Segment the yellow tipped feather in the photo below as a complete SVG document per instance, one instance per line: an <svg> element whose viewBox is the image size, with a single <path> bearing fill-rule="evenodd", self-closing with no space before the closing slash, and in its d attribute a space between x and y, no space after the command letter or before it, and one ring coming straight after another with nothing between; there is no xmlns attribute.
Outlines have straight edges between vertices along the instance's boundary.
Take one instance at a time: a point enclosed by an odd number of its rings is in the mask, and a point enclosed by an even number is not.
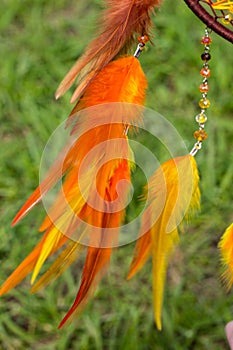
<svg viewBox="0 0 233 350"><path fill-rule="evenodd" d="M33 284L41 269L45 261L50 254L51 252L58 244L63 235L62 234L54 225L46 238L41 251L39 257L35 266L33 272L31 280L31 284Z"/></svg>
<svg viewBox="0 0 233 350"><path fill-rule="evenodd" d="M233 222L225 231L221 238L221 239L218 246L220 250L223 265L225 268L225 270L222 276L223 279L227 289L229 290L231 287L233 283Z"/></svg>
<svg viewBox="0 0 233 350"><path fill-rule="evenodd" d="M61 175L57 165L51 176L46 180L43 193L47 192L53 184L63 177L62 187L49 211L46 219L39 230L46 231L44 240L18 271L22 275L19 280L15 273L3 288L4 292L13 286L13 279L17 277L17 283L33 270L31 282L33 284L47 258L57 250L70 238L77 241L81 238L86 240L82 243L88 245L86 258L79 290L72 306L60 324L59 328L74 314L80 311L89 299L110 262L113 247L117 246L120 228L125 216L125 209L127 205L130 181L130 172L133 160L132 153L128 143L127 134L130 125L140 125L142 117L142 106L144 102L147 81L137 58L129 56L117 59L105 66L91 81L81 98L73 109L70 116L71 135L75 140L65 154L64 163L59 163L61 167ZM80 248L79 244L71 243L58 258L51 268L37 283L32 289L33 292L46 284L53 278L57 277L64 269L72 263ZM39 188L16 217L15 223L27 213L41 198ZM28 271L27 262L31 263Z"/></svg>
<svg viewBox="0 0 233 350"><path fill-rule="evenodd" d="M50 267L33 286L31 289L31 293L35 293L36 292L47 285L53 280L59 277L76 259L81 250L85 247L76 242L69 241L68 245L67 246L57 258Z"/></svg>
<svg viewBox="0 0 233 350"><path fill-rule="evenodd" d="M158 329L162 330L161 317L164 289L167 266L171 255L175 246L179 241L179 237L177 227L181 222L184 216L188 216L190 212L192 213L195 209L199 209L200 205L200 193L198 185L199 179L196 163L193 157L188 155L188 156L173 159L163 164L153 177L154 187L157 193L157 198L156 203L161 196L164 196L163 190L156 188L159 181L157 174L161 179L161 170L162 170L165 182L166 192L165 204L162 212L159 218L151 229L152 243L153 280L153 291L154 309L155 321Z"/></svg>
<svg viewBox="0 0 233 350"><path fill-rule="evenodd" d="M171 255L175 246L179 240L178 230L177 228L184 218L186 219L193 214L194 211L200 207L200 201L199 178L195 160L192 156L188 155L170 160L166 162L157 170L149 181L148 188L148 206L143 216L142 225L140 232L140 237L137 243L133 261L130 268L128 278L131 278L136 272L140 270L150 255L152 255L153 271L153 290L154 312L155 322L158 329L162 330L161 316L164 288L167 266Z"/></svg>

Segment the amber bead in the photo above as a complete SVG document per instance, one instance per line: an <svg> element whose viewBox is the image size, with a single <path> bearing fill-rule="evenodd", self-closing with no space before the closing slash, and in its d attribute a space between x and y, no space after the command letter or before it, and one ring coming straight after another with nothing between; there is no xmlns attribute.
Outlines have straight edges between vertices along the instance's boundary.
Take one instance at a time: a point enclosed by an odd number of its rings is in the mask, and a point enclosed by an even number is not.
<svg viewBox="0 0 233 350"><path fill-rule="evenodd" d="M207 139L208 137L208 135L205 130L198 130L194 132L194 138L198 140L199 141L203 141Z"/></svg>
<svg viewBox="0 0 233 350"><path fill-rule="evenodd" d="M202 38L201 41L202 44L207 45L211 44L212 41L210 37L208 36L206 36Z"/></svg>
<svg viewBox="0 0 233 350"><path fill-rule="evenodd" d="M208 84L200 84L199 89L200 92L205 93L209 91L209 87Z"/></svg>
<svg viewBox="0 0 233 350"><path fill-rule="evenodd" d="M206 52L205 52L201 55L201 59L206 62L210 60L211 58L211 57L210 53Z"/></svg>
<svg viewBox="0 0 233 350"><path fill-rule="evenodd" d="M149 37L146 35L142 35L144 36L139 36L138 38L138 42L144 44L144 45L149 41Z"/></svg>
<svg viewBox="0 0 233 350"><path fill-rule="evenodd" d="M199 101L199 106L203 109L209 108L211 103L210 102L207 98L204 98Z"/></svg>
<svg viewBox="0 0 233 350"><path fill-rule="evenodd" d="M200 72L200 75L204 77L210 77L211 73L210 69L208 68L202 68Z"/></svg>

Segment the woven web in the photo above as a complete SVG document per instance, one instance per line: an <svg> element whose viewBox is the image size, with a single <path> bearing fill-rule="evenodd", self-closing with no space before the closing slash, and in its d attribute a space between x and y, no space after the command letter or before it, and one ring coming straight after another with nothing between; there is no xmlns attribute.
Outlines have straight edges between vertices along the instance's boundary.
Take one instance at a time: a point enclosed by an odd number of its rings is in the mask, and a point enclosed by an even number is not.
<svg viewBox="0 0 233 350"><path fill-rule="evenodd" d="M214 17L216 21L218 21L225 26L230 30L233 25L233 1L225 0L216 1L210 0L198 0L199 3L207 9L210 14Z"/></svg>

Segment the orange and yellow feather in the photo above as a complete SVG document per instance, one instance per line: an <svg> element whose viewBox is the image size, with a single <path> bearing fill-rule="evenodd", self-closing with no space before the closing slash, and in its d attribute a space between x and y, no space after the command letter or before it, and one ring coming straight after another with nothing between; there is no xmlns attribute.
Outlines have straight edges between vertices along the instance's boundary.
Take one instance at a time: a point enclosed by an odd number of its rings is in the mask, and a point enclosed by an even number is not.
<svg viewBox="0 0 233 350"><path fill-rule="evenodd" d="M98 73L87 87L84 94L73 109L68 122L72 127L72 135L77 135L77 139L68 150L63 161L58 159L48 172L47 177L31 196L13 220L13 225L20 221L42 198L59 179L63 176L63 185L40 228L45 233L41 241L9 277L0 289L0 294L4 294L19 283L33 270L31 283L34 283L45 261L58 250L63 249L50 268L36 283L32 288L33 293L58 276L69 266L73 263L81 250L85 249L83 243L87 245L87 254L80 287L73 305L62 321L59 327L63 325L73 313L82 309L109 263L113 247L117 245L120 226L124 219L130 180L131 163L132 155L127 139L126 132L128 125L140 123L141 119L141 112L135 109L135 105L141 106L144 102L147 82L138 60L134 56L120 58L110 63ZM88 155L94 149L91 155L91 162L87 162ZM119 198L119 183L121 187L121 198ZM114 202L114 212L110 211Z"/></svg>
<svg viewBox="0 0 233 350"><path fill-rule="evenodd" d="M164 287L167 267L170 258L175 246L179 242L178 227L182 220L189 217L194 211L200 207L200 201L199 178L195 159L191 155L187 155L169 160L161 165L151 178L148 185L148 206L144 213L140 234L135 249L134 257L128 275L128 279L132 278L143 266L149 257L152 256L153 293L155 322L159 331L162 328L161 317Z"/></svg>

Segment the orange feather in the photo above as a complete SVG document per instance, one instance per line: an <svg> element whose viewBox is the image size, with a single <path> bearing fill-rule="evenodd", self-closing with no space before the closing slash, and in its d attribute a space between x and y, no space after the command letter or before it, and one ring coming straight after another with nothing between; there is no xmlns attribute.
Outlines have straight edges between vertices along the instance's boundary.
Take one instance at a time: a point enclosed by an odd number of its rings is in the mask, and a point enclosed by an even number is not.
<svg viewBox="0 0 233 350"><path fill-rule="evenodd" d="M117 245L119 232L121 224L124 219L130 181L130 161L132 157L126 134L127 129L130 124L136 125L141 122L141 106L144 102L147 82L138 60L132 56L121 58L108 64L91 82L82 97L74 108L69 119L69 123L72 127L72 135L76 137L75 141L67 151L63 161L61 155L50 169L45 179L28 200L16 216L12 224L14 224L24 217L51 187L63 176L63 185L39 230L46 231L44 236L40 243L7 280L0 291L3 294L20 282L29 273L34 269L31 282L34 282L47 258L67 243L68 244L57 258L50 269L45 273L32 289L33 292L47 284L56 277L75 260L82 245L87 244L87 254L80 287L73 305L59 326L60 328L75 311L79 312L84 306L109 263L113 246ZM69 237L75 242L70 242Z"/></svg>
<svg viewBox="0 0 233 350"><path fill-rule="evenodd" d="M111 63L102 71L98 74L74 108L71 113L70 123L74 123L74 128L73 133L77 132L81 135L67 152L66 148L61 152L67 154L63 160L62 154L51 168L43 181L26 202L13 219L12 226L19 222L35 205L41 201L43 195L45 195L61 177L65 175L75 165L77 169L89 151L102 142L106 141L106 136L111 128L111 133L110 138L116 138L121 137L124 133L126 124L135 122L140 116L141 110L133 105L143 105L145 98L145 90L147 86L147 82L138 60L134 56L121 58ZM97 110L98 116L94 115L96 111L93 106L112 102L126 102L119 107L115 104L101 107ZM122 124L115 124L114 129L112 124L118 113L117 119ZM67 181L67 185L63 186L69 186L70 181ZM128 107L127 103L133 104ZM92 106L94 109L87 109ZM75 116L79 112L78 117Z"/></svg>
<svg viewBox="0 0 233 350"><path fill-rule="evenodd" d="M36 246L33 250L22 262L14 271L3 284L0 289L0 295L2 295L6 293L20 283L34 268L36 264L37 260L40 255L42 249L49 232L47 231L43 236L41 240ZM51 250L51 254L55 253L67 240L67 237L63 236L56 246Z"/></svg>
<svg viewBox="0 0 233 350"><path fill-rule="evenodd" d="M83 308L88 299L88 298L93 291L104 271L109 264L112 250L112 247L117 244L117 238L122 220L123 220L125 211L123 210L119 210L112 213L96 213L92 212L89 222L91 225L96 226L92 236L91 243L96 246L89 246L84 268L80 287L76 298L71 308L60 324L59 329L75 311L78 311ZM105 190L105 196L106 204L110 207L112 202L114 202L118 196L116 186L122 180L126 180L130 181L130 171L128 161L124 160L118 165L115 171L109 182L109 188ZM124 192L127 193L127 189L124 185ZM102 175L99 182L102 182ZM111 228L111 232L107 229Z"/></svg>
<svg viewBox="0 0 233 350"><path fill-rule="evenodd" d="M75 91L70 102L74 102L79 96L83 94L90 81L125 47L125 48L129 47L133 40L135 34L142 35L149 35L149 30L151 25L150 14L155 7L160 5L161 0L107 0L106 2L107 8L100 23L103 23L102 28L102 32L96 39L91 42L86 51L78 60L65 77L59 86L56 93L56 98L58 98L64 94L74 82L79 75L79 85Z"/></svg>

